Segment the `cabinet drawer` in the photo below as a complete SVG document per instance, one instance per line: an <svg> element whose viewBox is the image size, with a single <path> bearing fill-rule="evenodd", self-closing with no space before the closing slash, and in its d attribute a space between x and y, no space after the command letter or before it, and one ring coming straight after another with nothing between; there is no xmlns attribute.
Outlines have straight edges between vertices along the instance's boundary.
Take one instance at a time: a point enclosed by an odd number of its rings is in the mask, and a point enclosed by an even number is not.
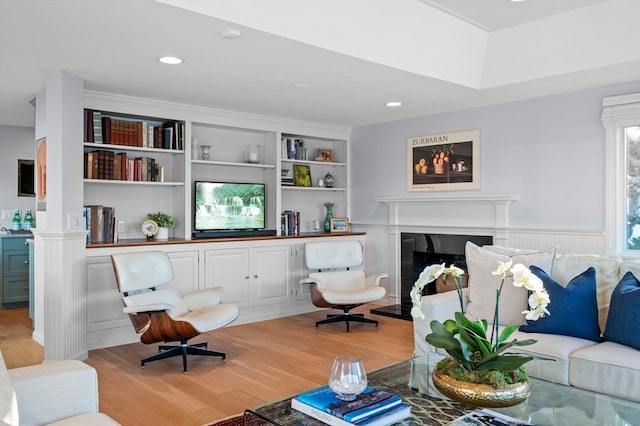
<svg viewBox="0 0 640 426"><path fill-rule="evenodd" d="M20 302L25 302L29 300L29 284L28 277L5 277L2 282L3 288L3 294L2 303L4 304Z"/></svg>
<svg viewBox="0 0 640 426"><path fill-rule="evenodd" d="M23 250L28 253L28 243L26 242L26 238L19 238L21 237L15 238L2 238L2 247L3 251L12 250Z"/></svg>
<svg viewBox="0 0 640 426"><path fill-rule="evenodd" d="M15 251L7 251L3 252L2 257L2 272L3 276L5 276L17 273L28 273L29 269L29 255L28 251L25 253L22 251L13 250Z"/></svg>

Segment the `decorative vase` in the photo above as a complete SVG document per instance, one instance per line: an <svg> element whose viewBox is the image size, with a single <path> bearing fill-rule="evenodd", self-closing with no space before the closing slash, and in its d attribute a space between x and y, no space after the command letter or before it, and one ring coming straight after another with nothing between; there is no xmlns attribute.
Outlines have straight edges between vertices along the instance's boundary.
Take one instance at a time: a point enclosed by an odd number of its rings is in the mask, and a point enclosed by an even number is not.
<svg viewBox="0 0 640 426"><path fill-rule="evenodd" d="M434 369L432 375L433 383L438 390L444 395L451 399L464 403L480 407L495 408L512 406L524 402L528 397L530 393L530 381L517 383L498 388L489 385L473 383L457 380L449 376L437 369Z"/></svg>
<svg viewBox="0 0 640 426"><path fill-rule="evenodd" d="M159 227L156 236L156 240L161 241L165 241L169 239L169 228L161 227Z"/></svg>
<svg viewBox="0 0 640 426"><path fill-rule="evenodd" d="M334 184L334 178L330 172L327 172L325 176L324 177L324 186L328 188L333 188Z"/></svg>
<svg viewBox="0 0 640 426"><path fill-rule="evenodd" d="M326 213L324 221L324 230L325 234L330 232L330 228L331 220L333 217L333 212L332 210L334 206L334 203L329 202L325 202L324 205L326 209Z"/></svg>
<svg viewBox="0 0 640 426"><path fill-rule="evenodd" d="M201 159L204 160L209 160L210 158L210 150L211 146L209 145L201 145L200 147L202 152L201 155Z"/></svg>

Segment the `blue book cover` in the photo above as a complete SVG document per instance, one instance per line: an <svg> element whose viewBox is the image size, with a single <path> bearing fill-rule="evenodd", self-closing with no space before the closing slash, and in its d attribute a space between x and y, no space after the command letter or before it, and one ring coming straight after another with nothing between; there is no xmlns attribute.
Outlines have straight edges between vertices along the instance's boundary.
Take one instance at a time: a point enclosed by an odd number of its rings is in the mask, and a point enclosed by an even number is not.
<svg viewBox="0 0 640 426"><path fill-rule="evenodd" d="M353 401L343 401L337 398L336 394L327 386L325 386L302 394L297 397L299 401L352 423L356 422L397 405L403 402L401 398L384 391L378 390L368 387Z"/></svg>

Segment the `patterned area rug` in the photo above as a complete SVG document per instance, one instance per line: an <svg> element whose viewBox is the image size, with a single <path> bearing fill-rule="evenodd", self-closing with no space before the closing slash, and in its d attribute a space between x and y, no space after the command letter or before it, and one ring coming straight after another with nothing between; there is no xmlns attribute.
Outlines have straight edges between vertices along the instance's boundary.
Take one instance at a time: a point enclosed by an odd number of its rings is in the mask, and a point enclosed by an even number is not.
<svg viewBox="0 0 640 426"><path fill-rule="evenodd" d="M474 409L474 408L454 401L442 399L418 393L407 386L408 378L411 366L409 362L402 362L372 372L368 375L370 385L382 389L389 391L403 397L404 401L411 405L411 417L397 424L402 425L411 425L438 426L447 425L460 416ZM316 425L323 424L292 409L290 399L285 399L262 406L258 411L263 418L278 419L278 424L283 426ZM242 414L218 421L206 426L241 426L246 419L246 426L261 426L270 424L255 415L248 415L245 420Z"/></svg>
<svg viewBox="0 0 640 426"><path fill-rule="evenodd" d="M241 413L240 415L236 415L229 417L225 419L219 420L213 423L209 423L202 426L242 426L243 424L243 416Z"/></svg>

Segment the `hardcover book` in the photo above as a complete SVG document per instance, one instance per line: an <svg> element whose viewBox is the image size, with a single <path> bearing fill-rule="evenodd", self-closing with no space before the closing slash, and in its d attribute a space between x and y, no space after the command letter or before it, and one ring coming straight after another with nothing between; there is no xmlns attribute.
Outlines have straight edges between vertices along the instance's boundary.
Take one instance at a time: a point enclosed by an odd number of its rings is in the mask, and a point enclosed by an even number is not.
<svg viewBox="0 0 640 426"><path fill-rule="evenodd" d="M411 416L411 406L406 403L401 403L385 410L375 413L356 422L351 422L304 403L293 397L291 404L291 408L332 426L384 426L399 422Z"/></svg>
<svg viewBox="0 0 640 426"><path fill-rule="evenodd" d="M354 401L345 401L338 399L335 393L327 385L326 386L298 395L297 400L315 408L352 423L357 422L363 419L402 403L402 399L399 396L393 395L387 392L367 387L364 392L358 395Z"/></svg>

